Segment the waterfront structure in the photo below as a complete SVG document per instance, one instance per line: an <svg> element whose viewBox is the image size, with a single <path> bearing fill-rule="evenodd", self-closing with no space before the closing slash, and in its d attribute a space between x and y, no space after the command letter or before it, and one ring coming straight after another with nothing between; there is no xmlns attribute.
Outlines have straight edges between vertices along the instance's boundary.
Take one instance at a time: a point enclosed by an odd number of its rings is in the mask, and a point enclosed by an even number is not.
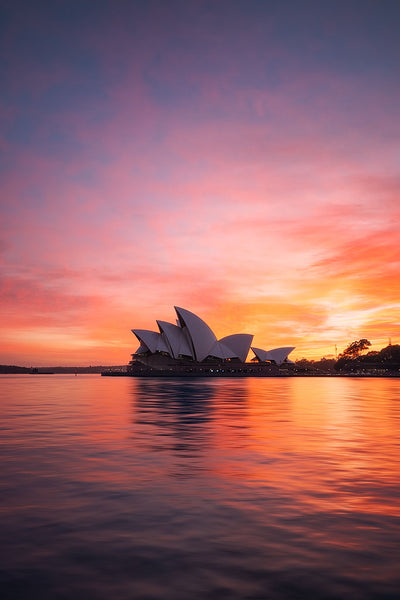
<svg viewBox="0 0 400 600"><path fill-rule="evenodd" d="M185 308L174 307L177 315L176 324L157 319L158 331L139 329L132 329L140 344L128 366L128 374L135 375L160 374L234 374L274 374L279 367L291 363L287 357L294 347L277 348L269 351L256 348L252 348L255 355L251 363L245 363L253 338L252 334L240 333L226 336L218 340L212 329L199 317Z"/></svg>
<svg viewBox="0 0 400 600"><path fill-rule="evenodd" d="M253 351L256 357L251 360L261 362L272 362L278 365L280 365L286 362L292 364L294 362L288 359L288 355L296 348L294 347L282 347L267 351L259 348L252 347L252 352Z"/></svg>
<svg viewBox="0 0 400 600"><path fill-rule="evenodd" d="M139 360L147 363L149 357L157 354L178 360L183 359L201 362L208 358L221 360L236 359L245 362L254 336L249 334L234 334L218 340L211 328L197 315L183 308L175 307L177 315L177 324L157 320L159 332L139 329L131 329L141 344L133 356Z"/></svg>

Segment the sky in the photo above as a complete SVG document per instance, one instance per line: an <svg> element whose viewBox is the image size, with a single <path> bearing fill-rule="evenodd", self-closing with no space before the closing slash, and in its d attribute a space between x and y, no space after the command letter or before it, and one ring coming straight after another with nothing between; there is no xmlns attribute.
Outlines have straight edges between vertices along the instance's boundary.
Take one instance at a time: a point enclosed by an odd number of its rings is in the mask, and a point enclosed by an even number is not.
<svg viewBox="0 0 400 600"><path fill-rule="evenodd" d="M234 333L254 333L254 347L297 346L290 358L332 356L356 339L368 338L374 350L400 341L400 40L400 3L389 0L185 0L54 0L50 1L0 0L0 277L0 364L65 365L126 364L138 345L131 328L157 330L156 319L175 322L174 305L193 311L208 323L219 338Z"/></svg>

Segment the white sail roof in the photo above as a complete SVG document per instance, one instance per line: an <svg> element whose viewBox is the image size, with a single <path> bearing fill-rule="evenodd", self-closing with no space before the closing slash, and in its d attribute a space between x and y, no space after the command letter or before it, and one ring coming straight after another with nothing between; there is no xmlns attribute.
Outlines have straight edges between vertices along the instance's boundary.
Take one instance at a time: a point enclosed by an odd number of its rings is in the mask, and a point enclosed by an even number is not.
<svg viewBox="0 0 400 600"><path fill-rule="evenodd" d="M294 347L283 347L274 349L267 351L259 348L251 347L252 350L261 362L268 361L273 361L277 364L280 365L286 360L288 355L296 348Z"/></svg>
<svg viewBox="0 0 400 600"><path fill-rule="evenodd" d="M169 352L167 345L164 339L160 333L149 330L136 329L132 329L132 331L136 336L140 342L142 347L144 344L149 350L150 352L154 353L158 351Z"/></svg>
<svg viewBox="0 0 400 600"><path fill-rule="evenodd" d="M135 354L161 352L169 354L172 358L177 359L183 356L190 357L196 361L201 362L209 356L224 360L236 358L243 362L246 360L253 337L249 334L235 334L226 336L218 340L209 326L197 315L180 307L175 307L177 318L177 325L165 321L157 320L159 332L140 329L131 329L141 343ZM272 361L279 365L286 361L290 363L288 356L294 349L294 347L284 347L267 350L251 347L259 361Z"/></svg>
<svg viewBox="0 0 400 600"><path fill-rule="evenodd" d="M217 339L215 335L208 325L199 317L193 313L185 309L179 307L175 307L181 327L188 331L194 352L194 358L198 361L202 361L209 355Z"/></svg>
<svg viewBox="0 0 400 600"><path fill-rule="evenodd" d="M224 359L234 358L236 356L235 354L230 348L219 341L216 341L213 345L209 353L209 355L217 358Z"/></svg>
<svg viewBox="0 0 400 600"><path fill-rule="evenodd" d="M143 354L147 352L148 352L148 347L143 344L141 344L137 349L134 354L139 355L139 354Z"/></svg>
<svg viewBox="0 0 400 600"><path fill-rule="evenodd" d="M254 336L250 334L233 334L225 337L219 340L219 344L220 343L227 347L231 349L232 355L228 358L238 358L242 361L245 362L247 356Z"/></svg>
<svg viewBox="0 0 400 600"><path fill-rule="evenodd" d="M166 342L169 347L169 352L173 358L177 358L181 355L193 357L193 353L190 347L185 331L180 327L174 324L165 321L157 320L158 325L161 333L165 336Z"/></svg>

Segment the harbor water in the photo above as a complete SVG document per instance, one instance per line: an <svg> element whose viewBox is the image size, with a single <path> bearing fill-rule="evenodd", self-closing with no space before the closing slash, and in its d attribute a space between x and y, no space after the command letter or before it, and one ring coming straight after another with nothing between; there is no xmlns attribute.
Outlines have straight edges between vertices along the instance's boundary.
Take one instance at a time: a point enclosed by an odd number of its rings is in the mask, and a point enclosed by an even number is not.
<svg viewBox="0 0 400 600"><path fill-rule="evenodd" d="M0 375L0 595L1 599L170 600L314 599L340 600L397 599L400 593L400 379L381 378L173 379L158 380L92 375L37 375Z"/></svg>

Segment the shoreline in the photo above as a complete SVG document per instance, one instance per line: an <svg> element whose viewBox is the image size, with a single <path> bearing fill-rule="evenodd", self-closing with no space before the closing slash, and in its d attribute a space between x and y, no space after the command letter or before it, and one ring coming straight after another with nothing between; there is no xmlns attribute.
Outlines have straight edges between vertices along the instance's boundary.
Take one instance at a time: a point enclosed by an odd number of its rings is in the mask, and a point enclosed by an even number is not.
<svg viewBox="0 0 400 600"><path fill-rule="evenodd" d="M169 378L192 378L199 379L222 378L296 378L300 377L305 378L325 377L334 378L400 378L400 373L387 373L383 374L371 373L273 373L275 374L267 373L199 373L193 372L183 373L164 371L149 371L131 374L132 373L113 371L105 372L101 372L101 376L108 377L156 378L157 379Z"/></svg>

